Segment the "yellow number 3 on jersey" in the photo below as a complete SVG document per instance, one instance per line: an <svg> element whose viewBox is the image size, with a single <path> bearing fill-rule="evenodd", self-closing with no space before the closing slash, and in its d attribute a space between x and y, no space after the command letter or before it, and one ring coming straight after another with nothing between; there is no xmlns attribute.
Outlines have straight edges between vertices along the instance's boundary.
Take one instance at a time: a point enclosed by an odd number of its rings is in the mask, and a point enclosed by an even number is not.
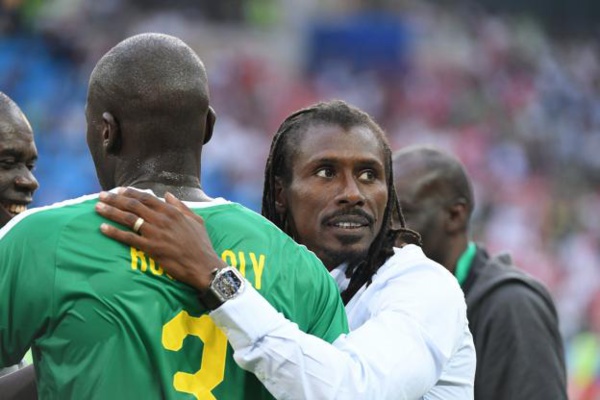
<svg viewBox="0 0 600 400"><path fill-rule="evenodd" d="M182 311L163 327L162 342L164 348L174 351L179 351L182 347L184 339L189 335L197 336L204 344L202 358L199 370L193 374L182 372L178 372L174 375L173 384L176 390L194 395L197 399L217 400L211 392L215 387L223 381L225 372L225 362L227 350L227 339L225 335L214 323L207 314L199 317L191 317L186 311Z"/></svg>

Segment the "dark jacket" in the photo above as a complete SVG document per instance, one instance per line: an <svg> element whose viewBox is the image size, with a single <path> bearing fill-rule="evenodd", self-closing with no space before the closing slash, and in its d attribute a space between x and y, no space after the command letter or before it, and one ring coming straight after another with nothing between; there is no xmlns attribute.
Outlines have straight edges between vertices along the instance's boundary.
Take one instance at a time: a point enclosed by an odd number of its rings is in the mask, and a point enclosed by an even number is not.
<svg viewBox="0 0 600 400"><path fill-rule="evenodd" d="M544 286L533 278L515 267L509 255L505 254L490 258L486 251L478 246L469 274L463 286L467 305L467 314L477 353L477 364L475 382L475 400L542 400L567 399L566 388L566 377L563 346L558 327L558 320L556 310L550 295Z"/></svg>

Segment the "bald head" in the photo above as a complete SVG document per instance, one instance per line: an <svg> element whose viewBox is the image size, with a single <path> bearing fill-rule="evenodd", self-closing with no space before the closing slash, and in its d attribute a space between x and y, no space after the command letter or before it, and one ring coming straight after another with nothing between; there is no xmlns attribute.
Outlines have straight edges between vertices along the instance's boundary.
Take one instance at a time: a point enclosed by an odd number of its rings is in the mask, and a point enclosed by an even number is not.
<svg viewBox="0 0 600 400"><path fill-rule="evenodd" d="M203 63L192 49L179 39L168 35L151 33L133 36L119 43L100 59L90 76L88 96L88 106L97 107L110 112L122 123L128 124L165 127L174 125L183 126L192 124L205 116L208 110L209 97L206 72Z"/></svg>
<svg viewBox="0 0 600 400"><path fill-rule="evenodd" d="M32 129L27 119L15 102L4 93L0 92L0 139L4 139L9 135L26 135L33 136Z"/></svg>
<svg viewBox="0 0 600 400"><path fill-rule="evenodd" d="M398 151L393 154L394 173L396 177L410 174L424 181L428 181L433 184L435 183L438 190L443 191L442 195L446 198L463 198L466 202L469 208L469 213L473 211L474 200L471 182L462 164L457 158L450 154L432 147L420 146L410 146Z"/></svg>
<svg viewBox="0 0 600 400"><path fill-rule="evenodd" d="M88 142L103 189L118 184L126 184L134 178L127 179L122 176L144 175L146 180L151 179L151 170L162 169L172 176L192 173L200 169L200 148L211 138L214 115L209 106L209 93L205 68L202 62L194 51L179 38L163 34L149 33L134 36L119 43L101 58L92 72L89 83L86 111L88 126ZM147 171L135 171L141 167Z"/></svg>
<svg viewBox="0 0 600 400"><path fill-rule="evenodd" d="M468 224L474 205L472 185L463 166L458 159L449 154L434 148L422 146L410 146L393 154L394 179L396 190L401 203L408 227L416 230L421 234L423 241L423 248L427 256L444 265L453 271L456 255L460 248L468 242Z"/></svg>

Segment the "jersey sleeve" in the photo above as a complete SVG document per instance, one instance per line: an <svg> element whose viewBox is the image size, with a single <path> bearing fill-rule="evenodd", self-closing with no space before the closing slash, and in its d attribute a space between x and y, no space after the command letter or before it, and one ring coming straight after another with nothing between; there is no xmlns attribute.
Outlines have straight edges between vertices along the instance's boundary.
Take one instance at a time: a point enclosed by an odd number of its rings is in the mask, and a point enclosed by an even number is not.
<svg viewBox="0 0 600 400"><path fill-rule="evenodd" d="M524 283L516 282L498 288L479 304L478 318L472 322L478 361L475 383L475 391L476 397L493 400L498 399L566 399L566 382L562 342L558 328L557 316L549 295L543 296Z"/></svg>
<svg viewBox="0 0 600 400"><path fill-rule="evenodd" d="M55 236L47 234L48 226L43 226L44 222L32 216L17 221L12 221L0 231L0 367L11 365L21 360L37 335L48 322L52 307L52 292L54 284L54 259L48 257L48 252L40 251L41 248L55 245ZM42 260L42 253L47 257Z"/></svg>

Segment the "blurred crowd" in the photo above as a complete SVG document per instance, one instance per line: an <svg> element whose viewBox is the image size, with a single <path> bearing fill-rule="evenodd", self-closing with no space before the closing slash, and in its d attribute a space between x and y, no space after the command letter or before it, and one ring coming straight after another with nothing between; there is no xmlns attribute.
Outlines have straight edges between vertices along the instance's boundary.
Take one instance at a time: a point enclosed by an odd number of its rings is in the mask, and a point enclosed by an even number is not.
<svg viewBox="0 0 600 400"><path fill-rule="evenodd" d="M473 7L450 10L420 2L407 3L385 12L364 11L356 2L306 1L302 6L266 0L250 1L241 9L238 2L181 2L178 9L159 7L160 2L60 0L54 2L5 0L0 21L0 89L13 98L29 117L35 131L40 157L36 173L41 185L34 202L39 206L99 190L86 146L84 110L87 79L98 56L126 36L146 30L176 34L197 50L207 65L211 87L211 100L218 116L215 135L206 151L202 185L210 194L236 200L260 212L264 164L273 132L289 112L323 99L341 98L369 112L385 128L394 149L413 143L427 143L451 150L464 162L475 181L476 205L474 238L486 243L492 251L509 251L521 267L547 284L556 301L567 351L571 399L600 399L600 49L593 37L552 37L534 18L491 15ZM381 52L394 57L381 58L379 53L365 55L358 45L363 39L381 45ZM332 40L335 57L323 52L324 37ZM382 42L382 25L387 29Z"/></svg>

